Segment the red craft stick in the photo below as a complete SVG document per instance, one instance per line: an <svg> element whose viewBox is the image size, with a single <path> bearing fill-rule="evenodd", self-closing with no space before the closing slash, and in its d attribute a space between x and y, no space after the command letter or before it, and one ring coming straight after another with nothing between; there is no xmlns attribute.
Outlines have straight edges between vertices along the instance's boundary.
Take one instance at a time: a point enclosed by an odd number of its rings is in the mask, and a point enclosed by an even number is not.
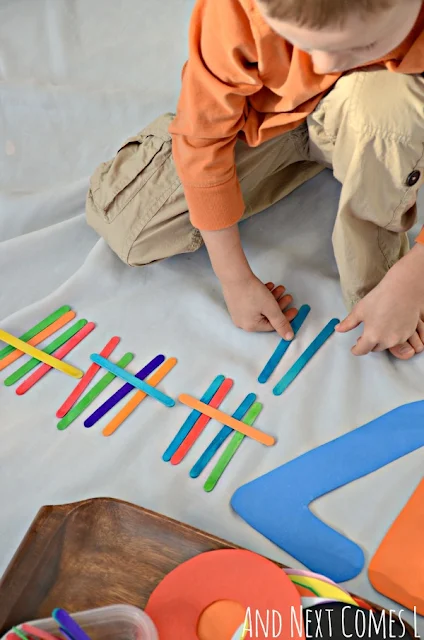
<svg viewBox="0 0 424 640"><path fill-rule="evenodd" d="M194 426L185 439L181 444L170 460L171 464L176 465L180 463L190 450L211 419L210 417L203 414L199 417ZM212 407L218 408L229 392L234 384L233 380L226 378L208 405Z"/></svg>
<svg viewBox="0 0 424 640"><path fill-rule="evenodd" d="M57 351L54 356L58 359L61 360L83 340L87 335L93 331L96 325L91 322L89 322L61 347ZM53 368L47 364L42 364L15 390L18 395L23 395L29 390L43 377Z"/></svg>
<svg viewBox="0 0 424 640"><path fill-rule="evenodd" d="M70 410L94 378L96 374L101 368L98 364L93 363L86 372L70 395L59 409L56 414L58 418L64 417ZM107 359L112 353L120 341L120 337L113 337L105 346L99 354Z"/></svg>

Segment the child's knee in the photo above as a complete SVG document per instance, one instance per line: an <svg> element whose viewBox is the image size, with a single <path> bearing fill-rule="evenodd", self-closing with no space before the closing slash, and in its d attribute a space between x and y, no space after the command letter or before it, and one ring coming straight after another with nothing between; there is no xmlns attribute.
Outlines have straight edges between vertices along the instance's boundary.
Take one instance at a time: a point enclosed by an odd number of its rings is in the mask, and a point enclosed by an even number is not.
<svg viewBox="0 0 424 640"><path fill-rule="evenodd" d="M133 266L147 264L190 248L194 243L193 237L194 231L189 222L183 191L172 160L172 143L168 128L172 118L170 114L160 118L137 135L129 139L119 150L114 159L101 164L92 176L86 202L87 223L103 238L122 261Z"/></svg>

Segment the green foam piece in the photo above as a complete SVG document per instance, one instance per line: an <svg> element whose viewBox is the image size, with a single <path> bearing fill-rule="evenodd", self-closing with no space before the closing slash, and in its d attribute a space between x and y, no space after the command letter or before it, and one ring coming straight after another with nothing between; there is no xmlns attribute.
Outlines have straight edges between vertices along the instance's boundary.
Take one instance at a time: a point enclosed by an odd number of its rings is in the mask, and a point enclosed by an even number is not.
<svg viewBox="0 0 424 640"><path fill-rule="evenodd" d="M65 305L58 309L22 335L20 337L21 340L26 342L30 340L66 313L71 310L71 306ZM9 354L16 350L13 346L8 345L1 350L0 351L0 360L4 358Z"/></svg>
<svg viewBox="0 0 424 640"><path fill-rule="evenodd" d="M59 348L63 345L87 324L87 320L81 319L69 328L43 349L41 350L45 353L51 355ZM7 378L5 379L4 384L7 386L11 386L17 382L41 363L37 358L32 358Z"/></svg>
<svg viewBox="0 0 424 640"><path fill-rule="evenodd" d="M236 432L204 484L204 492L210 492L213 490L237 451L246 436L238 432ZM242 422L252 427L263 408L263 405L256 401L246 415Z"/></svg>
<svg viewBox="0 0 424 640"><path fill-rule="evenodd" d="M116 377L114 374L109 372L101 378L93 388L84 396L81 399L57 424L57 429L62 431L69 427L71 423L75 421L106 388ZM125 367L132 362L135 356L131 353L127 353L118 361L117 365L121 367Z"/></svg>

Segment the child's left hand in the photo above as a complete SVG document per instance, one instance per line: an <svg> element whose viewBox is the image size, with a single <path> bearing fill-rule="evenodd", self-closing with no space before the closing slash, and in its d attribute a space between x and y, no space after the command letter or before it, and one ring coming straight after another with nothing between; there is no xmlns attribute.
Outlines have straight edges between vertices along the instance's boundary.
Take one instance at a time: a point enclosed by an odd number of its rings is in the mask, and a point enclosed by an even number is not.
<svg viewBox="0 0 424 640"><path fill-rule="evenodd" d="M389 349L393 355L401 359L408 359L417 353L424 351L424 246L417 244L406 256L393 266L379 285L357 304L353 310L336 330L341 333L345 333L354 329L363 323L363 333L352 350L353 355L362 356L374 351L378 352Z"/></svg>

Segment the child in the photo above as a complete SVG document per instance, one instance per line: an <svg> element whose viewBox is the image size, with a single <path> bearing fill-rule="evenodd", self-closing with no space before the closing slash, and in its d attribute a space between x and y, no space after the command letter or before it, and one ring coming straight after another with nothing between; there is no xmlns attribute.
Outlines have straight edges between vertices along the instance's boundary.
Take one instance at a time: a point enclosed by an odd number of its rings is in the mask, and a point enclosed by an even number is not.
<svg viewBox="0 0 424 640"><path fill-rule="evenodd" d="M283 338L293 338L289 322L296 313L283 287L263 283L252 273L241 244L237 222L275 203L328 165L343 187L332 239L345 301L350 313L337 329L345 333L362 324L362 334L352 351L356 356L389 349L396 357L407 360L424 349L424 230L410 251L406 233L416 222L416 198L424 173L424 8L421 0L197 0L191 24L189 59L184 68L181 94L176 116L165 115L121 147L115 159L100 166L93 177L87 200L87 219L125 263L137 266L198 249L204 241L234 324L248 331L277 331Z"/></svg>

